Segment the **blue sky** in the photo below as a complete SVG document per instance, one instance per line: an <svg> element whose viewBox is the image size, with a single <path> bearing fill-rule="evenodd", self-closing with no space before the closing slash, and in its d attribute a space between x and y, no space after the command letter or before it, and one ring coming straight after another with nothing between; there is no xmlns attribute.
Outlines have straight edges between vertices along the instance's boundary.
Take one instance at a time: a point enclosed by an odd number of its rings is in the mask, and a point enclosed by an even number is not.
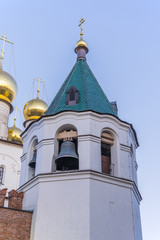
<svg viewBox="0 0 160 240"><path fill-rule="evenodd" d="M61 0L57 1L51 0L30 0L26 1L14 0L8 0L4 1L0 1L1 10L0 35L7 35L8 39L14 42L14 62L11 45L6 44L5 53L4 70L9 71L16 79L18 86L18 95L13 105L23 109L24 104L32 97L32 86L33 78L40 77L45 81L48 98L50 103L76 61L76 56L74 52L75 45L79 38L79 31L78 24L81 17L86 19L84 26L84 39L88 42L89 52L87 56L87 61L97 79L110 101L117 101L119 112L119 117L123 120L132 123L137 133L140 145L137 152L139 188L143 198L141 205L141 214L144 240L148 240L152 239L159 240L160 232L159 224L160 208L160 190L159 186L160 180L160 159L159 155L160 117L160 31L160 1L156 0L112 0L86 1ZM22 121L17 120L17 126L22 127ZM13 125L13 115L12 113L9 124ZM9 63L12 56L11 66L9 69ZM15 64L16 73L14 69Z"/></svg>

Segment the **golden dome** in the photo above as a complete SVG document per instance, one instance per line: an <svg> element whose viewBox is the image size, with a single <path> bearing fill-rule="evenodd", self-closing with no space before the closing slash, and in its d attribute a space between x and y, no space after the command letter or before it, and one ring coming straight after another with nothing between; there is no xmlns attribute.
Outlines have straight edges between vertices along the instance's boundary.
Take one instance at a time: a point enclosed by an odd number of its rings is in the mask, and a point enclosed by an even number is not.
<svg viewBox="0 0 160 240"><path fill-rule="evenodd" d="M36 99L34 99L27 102L24 107L23 112L25 120L31 120L35 119L35 120L39 118L45 114L43 113L47 110L48 106L44 101L38 98Z"/></svg>
<svg viewBox="0 0 160 240"><path fill-rule="evenodd" d="M21 129L18 128L14 126L12 128L11 126L8 130L8 133L7 140L13 142L17 143L22 144L23 142L20 136L22 132Z"/></svg>
<svg viewBox="0 0 160 240"><path fill-rule="evenodd" d="M10 103L15 99L17 92L17 86L16 82L12 76L6 72L1 70L0 71L0 99L2 99Z"/></svg>
<svg viewBox="0 0 160 240"><path fill-rule="evenodd" d="M86 47L87 49L87 43L82 39L78 41L76 45L76 49L78 47Z"/></svg>

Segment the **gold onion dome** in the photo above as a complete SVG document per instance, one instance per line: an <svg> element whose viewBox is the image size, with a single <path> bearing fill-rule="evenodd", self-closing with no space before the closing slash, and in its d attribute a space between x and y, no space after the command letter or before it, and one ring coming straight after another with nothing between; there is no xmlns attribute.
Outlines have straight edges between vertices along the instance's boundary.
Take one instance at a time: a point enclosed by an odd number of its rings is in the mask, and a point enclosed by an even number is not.
<svg viewBox="0 0 160 240"><path fill-rule="evenodd" d="M8 133L7 140L12 142L22 144L23 142L20 135L21 135L22 132L21 129L18 128L14 126L12 128L11 126L8 130Z"/></svg>
<svg viewBox="0 0 160 240"><path fill-rule="evenodd" d="M39 117L43 116L48 107L48 105L42 100L38 98L37 99L33 99L27 102L24 107L23 112L25 120L31 120L36 119L34 120L41 118Z"/></svg>
<svg viewBox="0 0 160 240"><path fill-rule="evenodd" d="M87 49L87 43L82 39L81 39L77 42L76 47L76 48L79 47L86 47Z"/></svg>
<svg viewBox="0 0 160 240"><path fill-rule="evenodd" d="M6 72L2 70L0 70L0 99L4 100L10 103L15 99L17 92L17 86L16 82L12 76Z"/></svg>

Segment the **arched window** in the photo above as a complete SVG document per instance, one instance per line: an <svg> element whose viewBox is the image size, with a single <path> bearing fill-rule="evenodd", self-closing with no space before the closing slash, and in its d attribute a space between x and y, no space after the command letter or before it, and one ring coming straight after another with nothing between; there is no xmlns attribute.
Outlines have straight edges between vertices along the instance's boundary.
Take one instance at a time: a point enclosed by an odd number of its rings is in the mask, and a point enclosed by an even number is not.
<svg viewBox="0 0 160 240"><path fill-rule="evenodd" d="M4 170L4 168L2 167L0 167L0 184L4 183L3 182Z"/></svg>
<svg viewBox="0 0 160 240"><path fill-rule="evenodd" d="M111 160L111 146L113 145L114 141L113 137L108 131L104 131L101 136L101 157L102 169L102 173L111 174L112 167Z"/></svg>
<svg viewBox="0 0 160 240"><path fill-rule="evenodd" d="M55 161L56 165L56 171L60 171L73 170L79 169L79 164L78 153L77 148L78 150L77 132L74 127L70 126L65 126L57 133L58 153Z"/></svg>
<svg viewBox="0 0 160 240"><path fill-rule="evenodd" d="M79 90L73 86L71 86L66 92L66 105L74 105L78 103L79 101Z"/></svg>

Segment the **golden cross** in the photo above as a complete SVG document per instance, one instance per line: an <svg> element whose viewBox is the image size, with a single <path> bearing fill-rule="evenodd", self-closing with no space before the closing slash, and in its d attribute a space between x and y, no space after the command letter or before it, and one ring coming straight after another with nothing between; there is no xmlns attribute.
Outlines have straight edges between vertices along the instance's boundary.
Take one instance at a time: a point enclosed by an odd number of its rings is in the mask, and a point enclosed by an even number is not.
<svg viewBox="0 0 160 240"><path fill-rule="evenodd" d="M16 119L17 113L17 111L22 112L20 111L22 110L18 109L17 105L14 109L15 110L14 123L14 128L15 126Z"/></svg>
<svg viewBox="0 0 160 240"><path fill-rule="evenodd" d="M39 98L40 86L40 82L44 84L46 83L40 79L42 78L38 77L36 80L36 78L32 80L37 81L38 81L37 94L37 98Z"/></svg>
<svg viewBox="0 0 160 240"><path fill-rule="evenodd" d="M81 29L80 36L81 36L81 40L82 40L83 32L82 24L86 21L82 18L81 17L80 24L78 25Z"/></svg>
<svg viewBox="0 0 160 240"><path fill-rule="evenodd" d="M3 40L3 45L2 46L1 53L0 66L0 70L2 70L2 64L4 57L4 50L5 42L7 42L13 44L15 44L13 42L6 40L7 38L4 34L1 39L1 36L0 39Z"/></svg>

